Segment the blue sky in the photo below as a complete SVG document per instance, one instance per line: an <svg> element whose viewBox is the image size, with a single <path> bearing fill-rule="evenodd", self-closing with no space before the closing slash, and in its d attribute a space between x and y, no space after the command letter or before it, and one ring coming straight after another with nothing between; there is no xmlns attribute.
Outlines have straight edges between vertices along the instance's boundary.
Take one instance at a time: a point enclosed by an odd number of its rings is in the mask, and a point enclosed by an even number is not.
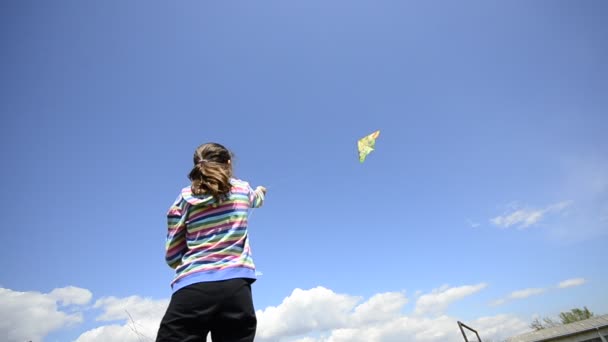
<svg viewBox="0 0 608 342"><path fill-rule="evenodd" d="M254 285L254 299L261 318L259 339L263 341L340 341L338 329L346 329L356 303L381 302L370 313L384 321L361 324L378 341L392 341L386 326L398 320L407 335L409 323L423 321L443 333L438 340L459 339L455 319L474 322L496 337L523 331L534 315L549 316L584 304L598 314L608 313L608 276L603 272L608 228L608 47L607 3L600 1L405 2L401 1L323 1L215 3L146 1L60 2L7 1L0 12L1 132L3 237L1 285L6 316L20 339L25 331L50 341L72 341L92 329L114 324L117 330L128 325L122 309L153 306L156 311L144 325L150 336L170 294L171 271L164 263L165 212L187 180L193 151L201 142L218 141L234 151L236 176L269 188L266 205L251 217L250 232L255 263L263 274ZM47 328L21 326L14 313L37 305L43 300L58 322ZM378 129L382 131L376 148L363 165L357 161L356 140ZM329 318L314 310L333 300L346 308ZM288 317L305 314L311 323L301 325ZM378 313L390 302L403 304L384 315ZM421 333L410 338L420 340L436 338Z"/></svg>

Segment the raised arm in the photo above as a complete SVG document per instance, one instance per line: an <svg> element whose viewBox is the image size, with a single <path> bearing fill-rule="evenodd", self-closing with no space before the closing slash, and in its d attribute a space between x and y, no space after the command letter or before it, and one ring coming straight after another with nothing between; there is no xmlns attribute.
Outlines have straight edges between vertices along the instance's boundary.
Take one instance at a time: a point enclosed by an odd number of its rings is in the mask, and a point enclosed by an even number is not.
<svg viewBox="0 0 608 342"><path fill-rule="evenodd" d="M262 206L265 200L266 188L262 186L258 186L254 191L251 187L249 192L250 206L253 208L258 208Z"/></svg>

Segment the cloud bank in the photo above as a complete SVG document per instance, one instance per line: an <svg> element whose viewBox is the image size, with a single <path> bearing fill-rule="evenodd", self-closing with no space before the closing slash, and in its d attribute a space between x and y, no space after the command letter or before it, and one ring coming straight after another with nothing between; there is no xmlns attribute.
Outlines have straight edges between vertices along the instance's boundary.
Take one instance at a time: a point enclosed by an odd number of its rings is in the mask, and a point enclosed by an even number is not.
<svg viewBox="0 0 608 342"><path fill-rule="evenodd" d="M40 341L48 334L53 331L83 322L82 312L69 313L61 310L73 305L81 306L86 304L92 299L92 293L85 289L74 287L56 288L49 293L44 293L32 291L28 292L20 292L0 287L0 336L6 336L3 340L9 342Z"/></svg>
<svg viewBox="0 0 608 342"><path fill-rule="evenodd" d="M414 341L461 342L462 336L457 325L458 318L447 314L448 308L456 303L485 289L489 285L483 283L454 286L444 285L429 292L416 293L411 300L404 291L377 293L368 298L335 292L323 286L307 289L295 289L278 304L257 311L258 323L256 341L265 342L394 342L408 340ZM136 296L99 298L91 305L92 294L88 290L75 287L64 287L47 293L31 292L20 292L0 288L0 334L8 337L7 341L41 340L50 332L83 322L82 313L87 310L99 310L95 320L99 326L82 333L76 338L76 342L118 341L127 342L145 342L154 341L157 329L168 303L168 299L153 299ZM482 339L500 340L529 330L527 322L516 316L504 314L467 319L466 324L479 331ZM519 300L544 293L552 287L542 288L527 288L514 291L500 301ZM572 278L559 282L553 288L562 289L583 285L586 281L582 278ZM71 313L61 310L68 308Z"/></svg>

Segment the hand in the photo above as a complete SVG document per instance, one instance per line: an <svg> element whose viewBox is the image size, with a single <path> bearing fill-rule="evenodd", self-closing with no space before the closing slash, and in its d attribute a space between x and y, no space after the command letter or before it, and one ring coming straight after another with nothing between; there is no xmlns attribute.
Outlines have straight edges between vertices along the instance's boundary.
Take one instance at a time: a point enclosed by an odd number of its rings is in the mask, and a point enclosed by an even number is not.
<svg viewBox="0 0 608 342"><path fill-rule="evenodd" d="M264 194L265 195L267 191L267 189L263 186L258 186L255 191L258 192L260 192Z"/></svg>

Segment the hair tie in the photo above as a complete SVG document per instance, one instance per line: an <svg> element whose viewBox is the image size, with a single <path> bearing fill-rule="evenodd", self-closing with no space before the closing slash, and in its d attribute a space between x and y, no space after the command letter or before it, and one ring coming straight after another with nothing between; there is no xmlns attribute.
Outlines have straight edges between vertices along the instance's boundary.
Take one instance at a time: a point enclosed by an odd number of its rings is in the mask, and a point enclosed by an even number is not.
<svg viewBox="0 0 608 342"><path fill-rule="evenodd" d="M205 163L209 162L209 160L203 159L201 159L198 163L199 165L203 165Z"/></svg>

